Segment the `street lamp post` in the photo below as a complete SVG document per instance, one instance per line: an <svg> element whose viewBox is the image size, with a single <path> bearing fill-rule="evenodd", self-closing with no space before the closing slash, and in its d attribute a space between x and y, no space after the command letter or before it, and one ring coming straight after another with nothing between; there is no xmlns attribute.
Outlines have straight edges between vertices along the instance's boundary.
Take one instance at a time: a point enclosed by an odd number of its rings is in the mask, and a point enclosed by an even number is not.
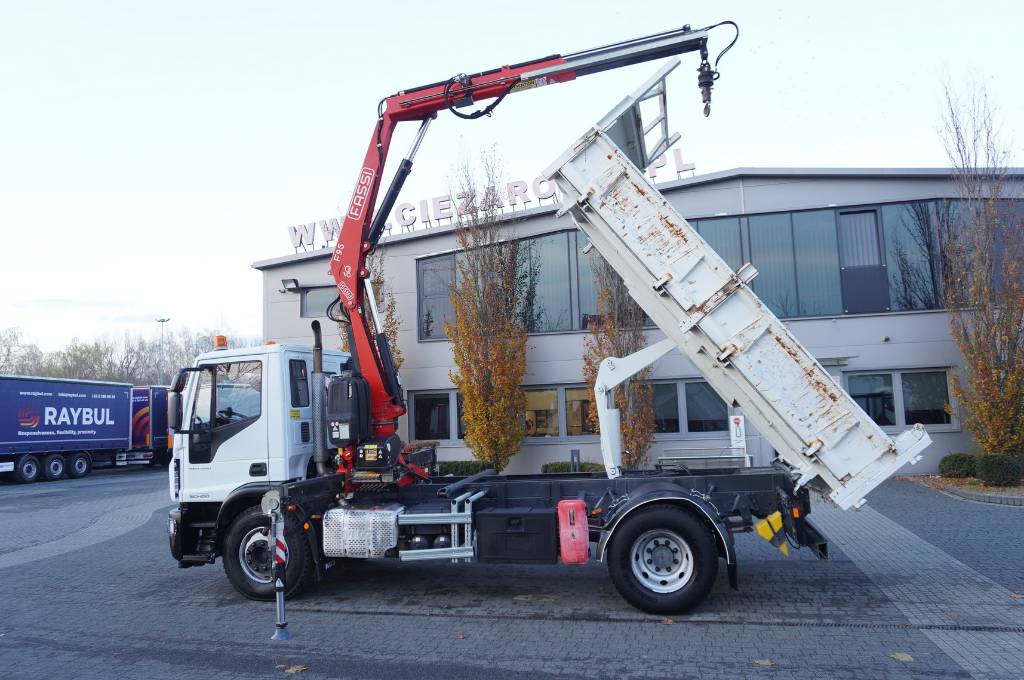
<svg viewBox="0 0 1024 680"><path fill-rule="evenodd" d="M164 330L166 323L170 321L169 317L164 318L158 318L154 320L160 324L160 347L159 370L161 382L166 382L165 359Z"/></svg>

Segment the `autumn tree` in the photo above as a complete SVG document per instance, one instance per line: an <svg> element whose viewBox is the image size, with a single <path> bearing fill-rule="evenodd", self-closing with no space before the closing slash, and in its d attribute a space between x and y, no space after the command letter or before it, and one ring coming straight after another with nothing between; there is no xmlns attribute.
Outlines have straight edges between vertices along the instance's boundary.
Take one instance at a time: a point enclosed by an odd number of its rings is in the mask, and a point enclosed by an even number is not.
<svg viewBox="0 0 1024 680"><path fill-rule="evenodd" d="M648 346L644 328L646 317L642 309L631 297L617 272L595 251L589 253L597 294L597 315L589 319L590 335L584 340L584 377L590 390L594 388L601 362L607 357L624 357ZM653 387L650 382L651 368L647 367L615 388L615 406L621 413L622 460L625 467L634 469L642 467L646 461L647 452L655 429L653 401ZM600 430L595 406L591 401L588 417L595 432Z"/></svg>
<svg viewBox="0 0 1024 680"><path fill-rule="evenodd" d="M1024 248L1024 223L1019 203L1006 200L1019 197L1007 181L1007 154L984 86L975 86L961 95L947 85L942 135L955 176L958 198L950 219L942 230L944 301L950 312L950 334L964 357L964 370L953 378L953 392L966 411L965 423L980 448L987 453L1016 453L1024 450L1024 287L1022 283Z"/></svg>
<svg viewBox="0 0 1024 680"><path fill-rule="evenodd" d="M531 300L536 268L528 244L514 238L512 231L500 219L501 199L494 187L499 186L497 165L492 154L483 153L479 175L467 162L459 169L457 195L462 205L455 232L459 251L455 259L456 276L450 291L454 317L445 321L445 332L450 340L456 369L449 373L462 398L465 441L475 457L497 470L503 469L518 450L524 434L525 395L521 387L526 371L527 332L524 319L537 311L526 303Z"/></svg>

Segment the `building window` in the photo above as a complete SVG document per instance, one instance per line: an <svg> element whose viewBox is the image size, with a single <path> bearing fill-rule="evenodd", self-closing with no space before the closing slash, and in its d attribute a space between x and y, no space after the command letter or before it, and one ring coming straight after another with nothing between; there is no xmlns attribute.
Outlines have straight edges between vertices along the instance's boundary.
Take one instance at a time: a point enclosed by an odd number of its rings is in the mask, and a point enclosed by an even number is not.
<svg viewBox="0 0 1024 680"><path fill-rule="evenodd" d="M726 404L706 382L690 382L685 384L687 428L689 432L703 432L724 431L728 430L728 409Z"/></svg>
<svg viewBox="0 0 1024 680"><path fill-rule="evenodd" d="M653 402L656 433L678 433L680 429L678 392L676 383L655 383L653 387Z"/></svg>
<svg viewBox="0 0 1024 680"><path fill-rule="evenodd" d="M839 314L843 311L835 215L833 210L812 211L792 213L793 241L795 246L796 282L798 293L798 316L815 316Z"/></svg>
<svg viewBox="0 0 1024 680"><path fill-rule="evenodd" d="M464 439L466 435L466 429L464 409L464 403L463 396L457 392L456 395L456 417L457 435L458 439Z"/></svg>
<svg viewBox="0 0 1024 680"><path fill-rule="evenodd" d="M584 255L583 251L589 241L581 231L577 236L578 301L579 313L578 327L582 329L589 329L598 317L598 309L596 275L596 269L601 257L595 248Z"/></svg>
<svg viewBox="0 0 1024 680"><path fill-rule="evenodd" d="M881 265L878 231L876 221L876 212L872 210L841 213L839 219L839 239L841 258L841 267L871 267Z"/></svg>
<svg viewBox="0 0 1024 680"><path fill-rule="evenodd" d="M418 325L418 336L420 340L435 339L442 339L446 337L444 330L445 322L454 318L450 297L451 287L454 282L455 272L455 255L449 254L418 261L418 290L419 294Z"/></svg>
<svg viewBox="0 0 1024 680"><path fill-rule="evenodd" d="M733 270L738 270L743 263L742 246L739 218L733 217L702 219L693 223L697 231L705 240Z"/></svg>
<svg viewBox="0 0 1024 680"><path fill-rule="evenodd" d="M869 416L877 424L881 426L888 426L895 425L895 402L892 375L887 373L865 374L852 375L848 377L848 386L850 395L854 400Z"/></svg>
<svg viewBox="0 0 1024 680"><path fill-rule="evenodd" d="M919 423L927 425L935 425L950 424L952 421L949 404L949 395L945 371L929 371L927 372L905 372L901 374L903 401L904 422L908 425Z"/></svg>
<svg viewBox="0 0 1024 680"><path fill-rule="evenodd" d="M949 397L948 376L945 370L915 370L911 371L864 373L846 375L849 394L867 413L877 425L884 426L908 427L918 423L926 425L953 425L954 421Z"/></svg>
<svg viewBox="0 0 1024 680"><path fill-rule="evenodd" d="M753 282L753 290L776 315L782 317L796 317L798 313L796 274L791 216L788 212L780 214L752 216L748 219L751 261L758 271L758 275Z"/></svg>
<svg viewBox="0 0 1024 680"><path fill-rule="evenodd" d="M291 406L295 408L309 407L310 403L309 385L306 362L301 359L290 359L289 367Z"/></svg>
<svg viewBox="0 0 1024 680"><path fill-rule="evenodd" d="M526 401L525 427L526 437L559 437L558 394L557 389L530 389L525 391Z"/></svg>
<svg viewBox="0 0 1024 680"><path fill-rule="evenodd" d="M941 307L941 290L938 267L939 255L941 250L936 222L944 217L936 214L936 210L949 211L948 202L934 203L921 202L883 206L881 210L885 244L891 307L895 310L937 309Z"/></svg>
<svg viewBox="0 0 1024 680"><path fill-rule="evenodd" d="M526 280L527 288L522 310L527 331L533 333L572 330L570 274L568 242L568 233L562 232L527 240L523 245L527 245Z"/></svg>
<svg viewBox="0 0 1024 680"><path fill-rule="evenodd" d="M593 391L587 388L565 388L566 413L568 436L595 435L598 431L592 426L589 416L591 404L594 397Z"/></svg>
<svg viewBox="0 0 1024 680"><path fill-rule="evenodd" d="M325 317L328 306L338 298L337 289L333 286L307 288L300 292L300 316L304 318L321 318Z"/></svg>
<svg viewBox="0 0 1024 680"><path fill-rule="evenodd" d="M418 440L450 440L450 397L448 392L441 393L420 393L413 395L414 425L414 438Z"/></svg>

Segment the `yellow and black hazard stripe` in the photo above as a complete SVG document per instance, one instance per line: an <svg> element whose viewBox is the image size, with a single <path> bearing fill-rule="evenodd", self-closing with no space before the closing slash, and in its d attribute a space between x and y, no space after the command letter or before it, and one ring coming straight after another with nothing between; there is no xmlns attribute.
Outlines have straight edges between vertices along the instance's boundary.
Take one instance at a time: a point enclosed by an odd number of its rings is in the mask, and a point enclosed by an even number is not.
<svg viewBox="0 0 1024 680"><path fill-rule="evenodd" d="M783 527L783 521L781 512L777 511L754 523L754 529L757 535L770 543L784 555L788 557L789 553L789 548L786 533Z"/></svg>

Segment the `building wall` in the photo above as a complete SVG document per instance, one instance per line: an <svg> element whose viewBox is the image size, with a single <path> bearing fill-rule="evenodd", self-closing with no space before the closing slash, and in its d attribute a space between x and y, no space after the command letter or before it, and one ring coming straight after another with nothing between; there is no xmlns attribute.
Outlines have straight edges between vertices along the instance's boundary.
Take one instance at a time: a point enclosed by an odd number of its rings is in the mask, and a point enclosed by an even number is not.
<svg viewBox="0 0 1024 680"><path fill-rule="evenodd" d="M885 175L868 177L787 175L727 177L716 181L682 181L658 186L674 206L687 218L835 206L851 206L955 195L949 181L941 176ZM941 311L910 312L791 320L787 323L796 336L846 387L849 374L860 371L919 369L948 369L962 362L948 334L948 315ZM417 260L456 249L451 226L439 226L426 231L394 235L382 243L385 271L395 295L401 320L399 343L405 359L401 372L405 389L410 392L453 390L448 373L453 369L449 342L417 339ZM279 342L310 342L309 318L300 318L300 295L280 291L282 278L295 278L304 287L332 285L328 272L328 249L256 263L264 275L264 336ZM525 386L582 385L583 331L530 335ZM526 440L509 467L509 472L536 472L543 461L568 460L570 449L579 449L585 460L600 461L597 436L563 437ZM958 405L952 403L953 424L928 427L934 441L921 464L907 472L932 472L946 452L973 449L969 435L961 428ZM650 454L654 458L680 448L728 446L728 433L657 434ZM518 238L574 227L568 217L556 221L552 207L524 212L513 227ZM700 378L692 363L676 352L659 361L654 368L654 380ZM755 464L767 464L773 452L757 433L748 427L748 448ZM442 459L467 459L472 455L458 439L442 442L439 452ZM404 440L412 439L407 416L399 426ZM663 337L659 330L649 331L651 343ZM327 343L338 343L338 334L325 333ZM884 428L894 433L904 428L896 426ZM328 330L334 325L321 318Z"/></svg>

